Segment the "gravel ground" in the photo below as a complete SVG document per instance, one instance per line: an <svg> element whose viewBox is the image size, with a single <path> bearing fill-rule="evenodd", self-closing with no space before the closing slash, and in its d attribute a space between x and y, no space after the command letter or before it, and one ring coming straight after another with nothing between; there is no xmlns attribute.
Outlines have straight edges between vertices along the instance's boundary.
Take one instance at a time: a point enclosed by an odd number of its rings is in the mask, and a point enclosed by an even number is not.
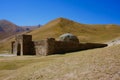
<svg viewBox="0 0 120 80"><path fill-rule="evenodd" d="M117 39L107 42L108 46L111 46L120 44L120 39Z"/></svg>
<svg viewBox="0 0 120 80"><path fill-rule="evenodd" d="M11 54L3 53L5 54L0 54L1 57L7 57L8 55L8 57L12 56L16 56L16 54Z"/></svg>

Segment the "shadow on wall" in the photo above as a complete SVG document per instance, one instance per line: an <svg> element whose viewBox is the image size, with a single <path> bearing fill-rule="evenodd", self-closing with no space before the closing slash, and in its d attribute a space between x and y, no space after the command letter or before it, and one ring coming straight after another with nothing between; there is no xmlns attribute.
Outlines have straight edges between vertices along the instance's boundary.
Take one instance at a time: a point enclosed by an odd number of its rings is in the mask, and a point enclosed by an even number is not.
<svg viewBox="0 0 120 80"><path fill-rule="evenodd" d="M43 40L37 41L32 41L32 35L20 35L16 36L16 37L15 41L12 42L11 49L13 50L11 50L13 54L16 54L21 56L24 55L44 55L44 56L48 55L59 54L63 54L65 53L78 51L90 49L99 48L106 47L107 45L108 44L94 43L80 43L78 38L72 34L68 33L66 34L64 34L59 37L60 39L58 41L53 38L48 38Z"/></svg>
<svg viewBox="0 0 120 80"><path fill-rule="evenodd" d="M47 41L48 45L47 44L48 48L48 54L64 54L65 53L78 51L91 49L98 48L106 47L107 45L108 44L94 43L81 43L69 42L61 41L57 41L53 39L48 39L48 43Z"/></svg>
<svg viewBox="0 0 120 80"><path fill-rule="evenodd" d="M99 48L103 48L109 46L107 44L95 43L80 43L78 49L76 46L74 50L69 50L59 51L56 53L54 54L64 54L73 52L77 52L87 50ZM72 49L73 49L73 48L72 47Z"/></svg>

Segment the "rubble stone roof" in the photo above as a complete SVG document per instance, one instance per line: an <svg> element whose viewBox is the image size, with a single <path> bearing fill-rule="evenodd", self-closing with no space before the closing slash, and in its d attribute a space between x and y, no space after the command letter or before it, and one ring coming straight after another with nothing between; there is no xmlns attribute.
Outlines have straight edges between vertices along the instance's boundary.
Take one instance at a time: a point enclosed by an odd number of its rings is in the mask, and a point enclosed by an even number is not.
<svg viewBox="0 0 120 80"><path fill-rule="evenodd" d="M74 35L70 33L66 33L66 34L61 35L59 38L60 41L71 42L75 42L79 43L79 39Z"/></svg>

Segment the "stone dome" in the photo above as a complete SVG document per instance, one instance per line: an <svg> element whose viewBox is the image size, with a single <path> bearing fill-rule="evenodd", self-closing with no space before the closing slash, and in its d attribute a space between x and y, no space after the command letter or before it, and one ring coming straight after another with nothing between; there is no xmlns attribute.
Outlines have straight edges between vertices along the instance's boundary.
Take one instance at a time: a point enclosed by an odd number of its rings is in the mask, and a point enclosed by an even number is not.
<svg viewBox="0 0 120 80"><path fill-rule="evenodd" d="M79 43L79 39L74 35L69 33L65 33L67 34L64 34L59 37L59 41L70 42L74 42Z"/></svg>

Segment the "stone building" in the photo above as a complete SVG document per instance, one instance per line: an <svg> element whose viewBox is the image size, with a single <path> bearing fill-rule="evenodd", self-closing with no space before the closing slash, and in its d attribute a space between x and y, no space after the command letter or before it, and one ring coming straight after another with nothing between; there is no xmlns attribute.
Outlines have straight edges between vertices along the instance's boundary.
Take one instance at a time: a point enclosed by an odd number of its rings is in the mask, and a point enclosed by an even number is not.
<svg viewBox="0 0 120 80"><path fill-rule="evenodd" d="M63 53L76 51L88 49L97 48L104 47L108 45L106 44L90 43L80 43L78 38L72 34L68 33L67 33L65 34L64 34L60 36L58 41L53 38L48 38L43 40L37 41L32 41L32 35L20 35L16 36L15 41L13 41L11 46L12 48L12 52L13 54L22 55L45 55L58 54Z"/></svg>

